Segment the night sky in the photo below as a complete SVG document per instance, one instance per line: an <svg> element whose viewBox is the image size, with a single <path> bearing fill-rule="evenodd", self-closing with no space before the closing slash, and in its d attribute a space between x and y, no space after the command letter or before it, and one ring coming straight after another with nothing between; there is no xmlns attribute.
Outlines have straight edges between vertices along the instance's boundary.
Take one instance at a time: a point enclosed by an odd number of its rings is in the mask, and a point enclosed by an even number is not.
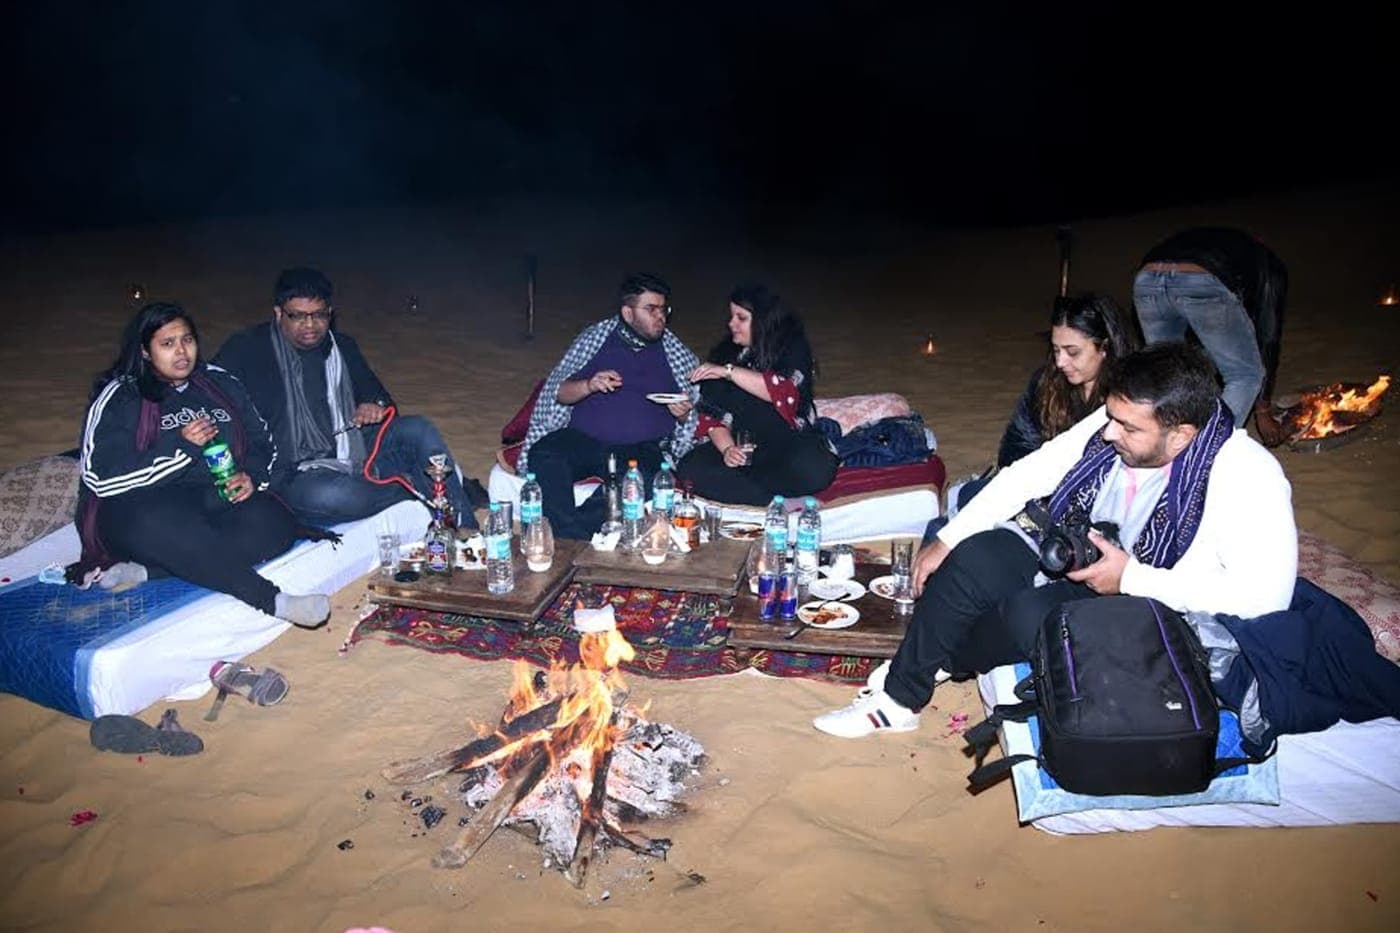
<svg viewBox="0 0 1400 933"><path fill-rule="evenodd" d="M992 224L1062 220L1236 195L1372 180L1393 170L1399 57L1375 22L1315 7L1296 21L1279 21L1281 5L1252 15L1123 4L927 4L699 3L685 4L286 3L32 3L11 12L11 124L6 230L64 229L319 206L533 194L709 199L893 216L936 223Z"/></svg>

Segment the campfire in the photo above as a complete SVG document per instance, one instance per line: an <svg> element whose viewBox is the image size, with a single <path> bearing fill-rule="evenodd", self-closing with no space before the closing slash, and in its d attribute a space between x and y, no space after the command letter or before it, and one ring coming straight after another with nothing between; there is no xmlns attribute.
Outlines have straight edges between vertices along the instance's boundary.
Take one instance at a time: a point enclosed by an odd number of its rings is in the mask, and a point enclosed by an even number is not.
<svg viewBox="0 0 1400 933"><path fill-rule="evenodd" d="M1382 397L1388 389L1391 381L1390 375L1381 375L1369 386L1358 383L1336 383L1303 392L1298 402L1286 410L1281 416L1293 442L1314 440L1344 434L1375 417L1380 411Z"/></svg>
<svg viewBox="0 0 1400 933"><path fill-rule="evenodd" d="M637 823L682 812L683 778L695 774L704 761L704 748L692 737L667 725L647 722L642 711L627 704L628 691L616 665L635 656L632 647L613 626L580 635L580 664L532 673L523 662L517 664L509 701L496 729L461 747L389 765L382 774L389 782L402 785L417 784L455 772L464 774L460 789L464 801L476 811L455 841L433 857L435 867L462 868L499 827L507 826L526 832L544 851L544 865L562 871L575 887L583 887L594 852L615 846L646 856L664 858L672 843L667 839L647 837L636 829Z"/></svg>

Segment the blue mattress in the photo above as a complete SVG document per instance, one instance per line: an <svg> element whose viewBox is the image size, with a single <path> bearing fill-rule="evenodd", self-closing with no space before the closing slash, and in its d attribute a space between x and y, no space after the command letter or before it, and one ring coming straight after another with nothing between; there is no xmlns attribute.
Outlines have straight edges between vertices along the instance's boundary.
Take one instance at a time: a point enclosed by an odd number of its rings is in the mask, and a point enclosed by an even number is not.
<svg viewBox="0 0 1400 933"><path fill-rule="evenodd" d="M0 692L12 693L81 718L93 719L92 702L87 689L89 668L93 654L103 646L131 632L159 616L209 595L210 591L173 577L153 580L116 595L95 586L85 590L69 585L51 585L40 582L36 576L14 582L0 589Z"/></svg>

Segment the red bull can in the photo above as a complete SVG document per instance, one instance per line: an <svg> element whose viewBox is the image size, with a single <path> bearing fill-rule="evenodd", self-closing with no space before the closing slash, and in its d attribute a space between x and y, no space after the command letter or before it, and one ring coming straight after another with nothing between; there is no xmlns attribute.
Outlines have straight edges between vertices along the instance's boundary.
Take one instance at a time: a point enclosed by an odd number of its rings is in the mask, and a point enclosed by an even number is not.
<svg viewBox="0 0 1400 933"><path fill-rule="evenodd" d="M777 606L777 577L773 572L765 570L759 573L758 582L759 616L760 620L772 620L776 614Z"/></svg>
<svg viewBox="0 0 1400 933"><path fill-rule="evenodd" d="M785 620L792 620L796 618L798 598L798 584L796 572L792 564L788 564L784 569L779 579L779 613L781 618Z"/></svg>

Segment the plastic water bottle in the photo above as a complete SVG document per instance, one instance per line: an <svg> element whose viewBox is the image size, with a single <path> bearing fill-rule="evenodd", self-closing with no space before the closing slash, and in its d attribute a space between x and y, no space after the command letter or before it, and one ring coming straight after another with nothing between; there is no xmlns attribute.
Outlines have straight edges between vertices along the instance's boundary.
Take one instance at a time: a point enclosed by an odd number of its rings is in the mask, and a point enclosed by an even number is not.
<svg viewBox="0 0 1400 933"><path fill-rule="evenodd" d="M622 540L624 547L635 548L641 536L645 497L645 487L637 465L637 460L628 460L628 469L624 477L622 487L623 533Z"/></svg>
<svg viewBox="0 0 1400 933"><path fill-rule="evenodd" d="M499 502L491 502L485 532L487 589L491 594L502 595L511 592L514 588L513 560L511 552L511 529Z"/></svg>
<svg viewBox="0 0 1400 933"><path fill-rule="evenodd" d="M203 456L220 496L225 499L229 498L226 486L228 480L239 471L231 449L217 433L202 449Z"/></svg>
<svg viewBox="0 0 1400 933"><path fill-rule="evenodd" d="M672 516L675 496L675 481L671 473L671 466L669 461L663 461L661 467L653 481L652 509L654 514L666 516L669 521Z"/></svg>
<svg viewBox="0 0 1400 933"><path fill-rule="evenodd" d="M534 472L527 472L526 479L520 493L520 518L523 538L527 526L542 517L542 491Z"/></svg>
<svg viewBox="0 0 1400 933"><path fill-rule="evenodd" d="M764 522L764 554L771 552L777 556L776 570L781 570L782 563L786 560L788 545L788 528L785 498L781 495L775 495L767 509Z"/></svg>
<svg viewBox="0 0 1400 933"><path fill-rule="evenodd" d="M816 579L821 543L821 518L816 498L808 496L804 501L804 507L798 519L797 528L795 560L799 585L806 588Z"/></svg>

